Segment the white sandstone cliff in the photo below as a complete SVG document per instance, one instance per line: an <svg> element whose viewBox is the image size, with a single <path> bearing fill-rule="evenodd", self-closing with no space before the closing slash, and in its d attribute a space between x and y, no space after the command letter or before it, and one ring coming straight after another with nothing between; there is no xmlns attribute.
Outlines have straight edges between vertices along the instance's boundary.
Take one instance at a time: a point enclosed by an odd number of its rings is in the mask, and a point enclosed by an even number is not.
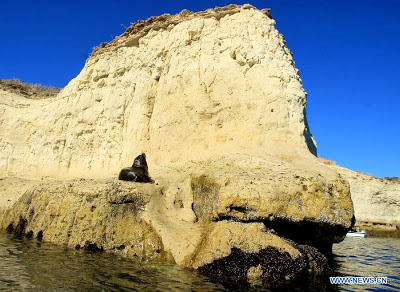
<svg viewBox="0 0 400 292"><path fill-rule="evenodd" d="M313 145L305 121L306 95L292 57L267 10L261 11L249 5L233 6L193 14L187 11L174 16L164 15L133 25L126 33L94 52L79 75L68 84L57 97L50 100L28 100L1 92L0 174L4 176L21 175L32 177L48 176L55 177L86 177L115 175L122 166L130 165L136 155L146 151L151 164L156 166L185 165L189 162L207 159L216 155L240 154L255 157L264 157L268 155L296 158L300 155L313 160L306 144Z"/></svg>
<svg viewBox="0 0 400 292"><path fill-rule="evenodd" d="M355 228L366 229L370 235L400 236L400 179L377 178L363 173L350 170L339 166L334 162L323 159L319 159L325 164L336 171L345 179L350 183L351 195L354 206L354 212L356 220Z"/></svg>

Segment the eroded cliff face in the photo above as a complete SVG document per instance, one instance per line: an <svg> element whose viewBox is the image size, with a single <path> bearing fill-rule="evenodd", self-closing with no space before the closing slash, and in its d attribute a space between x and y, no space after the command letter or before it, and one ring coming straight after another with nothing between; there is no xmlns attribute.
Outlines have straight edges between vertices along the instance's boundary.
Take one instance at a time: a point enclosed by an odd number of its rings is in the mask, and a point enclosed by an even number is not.
<svg viewBox="0 0 400 292"><path fill-rule="evenodd" d="M91 55L80 74L55 98L49 101L2 97L2 105L0 171L2 175L93 177L114 175L120 168L130 162L138 153L147 152L151 165L173 167L223 154L239 154L263 157L267 154L286 156L310 155L306 144L311 140L305 121L306 96L291 55L267 11L261 11L245 5L193 14L185 11L175 16L161 16L135 25L124 34ZM153 168L154 175L158 175L158 170Z"/></svg>
<svg viewBox="0 0 400 292"><path fill-rule="evenodd" d="M231 6L193 14L186 11L174 16L165 15L135 24L109 44L104 44L91 55L81 73L53 99L31 101L2 91L0 151L0 171L3 176L48 177L52 178L27 190L14 206L6 211L0 219L3 228L36 236L42 230L42 239L81 247L96 248L127 254L148 254L143 258L166 258L186 267L198 268L208 274L219 277L221 273L235 277L260 277L267 281L299 278L304 274L322 272L327 264L323 253L328 254L332 243L341 241L352 224L353 210L348 183L333 170L319 163L315 155L315 145L308 129L305 115L306 95L292 57L267 10L259 10L249 5ZM121 167L129 166L134 157L143 152L147 155L150 175L157 182L150 186L119 182L115 179ZM83 177L97 178L88 182L77 179ZM246 266L233 268L244 261ZM60 183L57 179L73 179ZM6 185L10 177L1 181ZM281 268L275 264L285 262Z"/></svg>
<svg viewBox="0 0 400 292"><path fill-rule="evenodd" d="M378 236L389 236L400 237L400 180L397 178L377 178L363 173L350 170L339 166L335 163L331 161L322 159L322 161L337 172L350 183L351 195L354 205L355 221L355 228L366 229L369 235Z"/></svg>

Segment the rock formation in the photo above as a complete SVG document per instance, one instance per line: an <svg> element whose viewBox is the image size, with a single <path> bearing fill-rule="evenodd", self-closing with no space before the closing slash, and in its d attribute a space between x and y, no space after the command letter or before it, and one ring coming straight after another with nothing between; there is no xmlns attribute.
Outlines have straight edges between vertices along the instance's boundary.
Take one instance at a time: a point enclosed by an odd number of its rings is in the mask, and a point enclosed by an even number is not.
<svg viewBox="0 0 400 292"><path fill-rule="evenodd" d="M310 272L321 272L327 264L323 253L329 253L332 243L341 241L352 224L353 210L348 183L333 170L317 161L315 144L308 128L305 113L306 95L292 57L267 10L259 10L249 5L231 5L196 13L184 11L177 15L163 15L133 24L125 33L94 51L79 74L54 99L30 100L12 93L1 91L0 172L2 176L22 176L29 179L48 178L25 192L14 206L5 211L0 221L3 228L41 237L45 240L68 244L73 247L105 250L148 258L168 259L182 266L196 268L211 276L260 277L266 281L290 281ZM143 151L147 156L150 174L156 184L146 185L116 181L119 170ZM236 266L247 259L246 266Z"/></svg>
<svg viewBox="0 0 400 292"><path fill-rule="evenodd" d="M285 45L283 38L274 27L275 22L270 18L267 11L258 11L249 6L230 7L193 14L184 11L177 16L163 16L138 23L108 45L94 52L79 75L53 100L27 100L11 96L2 97L1 143L0 172L6 175L77 177L110 176L140 153L147 152L151 164L159 166L181 165L219 155L237 154L260 157L270 154L276 156L297 156L309 150L303 145L312 140L306 127L304 111L306 98L297 69L293 65L292 55Z"/></svg>
<svg viewBox="0 0 400 292"><path fill-rule="evenodd" d="M350 183L351 195L354 206L355 220L355 228L366 230L369 235L378 236L391 236L400 237L400 178L377 178L363 173L350 170L337 165L333 162L325 159L319 159L325 164L335 170Z"/></svg>

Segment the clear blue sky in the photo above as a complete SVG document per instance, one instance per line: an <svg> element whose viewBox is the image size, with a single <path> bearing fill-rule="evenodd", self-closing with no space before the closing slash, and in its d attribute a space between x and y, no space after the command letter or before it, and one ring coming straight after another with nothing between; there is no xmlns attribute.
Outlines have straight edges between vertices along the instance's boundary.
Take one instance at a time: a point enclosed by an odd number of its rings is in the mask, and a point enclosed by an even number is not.
<svg viewBox="0 0 400 292"><path fill-rule="evenodd" d="M389 176L400 176L400 98L400 0L295 0L217 1L136 1L132 0L46 1L16 1L0 0L0 79L16 78L32 83L63 87L79 73L93 47L112 40L115 36L120 35L131 22L166 13L175 14L185 8L194 11L225 5L249 3L259 8L270 8L278 29L285 37L288 47L294 54L294 60L302 78L305 90L309 93L307 113L311 131L317 140L319 156L336 161L339 165L380 177Z"/></svg>

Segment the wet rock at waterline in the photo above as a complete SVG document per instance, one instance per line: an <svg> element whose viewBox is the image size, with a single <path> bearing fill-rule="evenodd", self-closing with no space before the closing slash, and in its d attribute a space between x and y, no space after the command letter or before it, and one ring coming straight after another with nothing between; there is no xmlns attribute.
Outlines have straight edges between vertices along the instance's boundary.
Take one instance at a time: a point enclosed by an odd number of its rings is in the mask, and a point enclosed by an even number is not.
<svg viewBox="0 0 400 292"><path fill-rule="evenodd" d="M291 240L281 237L274 231L266 229L264 224L260 223L243 223L223 220L217 223L213 224L209 233L203 240L197 250L194 257L190 261L189 266L197 269L202 273L222 282L241 281L259 279L266 285L277 285L289 283L299 280L299 278L306 276L325 274L330 271L328 261L325 256L315 248L310 246L297 244Z"/></svg>
<svg viewBox="0 0 400 292"><path fill-rule="evenodd" d="M88 180L76 180L67 182L58 181L53 184L45 184L37 188L32 189L26 192L15 205L0 216L1 227L20 236L36 237L45 241L66 244L72 248L84 249L90 251L111 251L129 257L166 260L171 257L164 250L161 239L150 225L144 221L140 214L143 212L153 191L152 187L145 184L118 183Z"/></svg>
<svg viewBox="0 0 400 292"><path fill-rule="evenodd" d="M329 254L330 245L344 236L346 227L334 222L319 224L316 217L305 224L304 219L299 220L265 217L261 201L258 215L251 204L241 207L237 200L228 199L221 195L231 183L221 185L217 179L204 176L177 180L171 176L166 180L160 180L158 184L135 184L111 179L107 180L75 180L46 182L27 191L14 206L0 215L0 227L17 234L40 238L45 241L66 244L72 248L83 249L93 252L100 251L116 253L129 258L152 259L174 262L181 266L197 269L203 273L220 281L228 279L239 281L253 280L258 277L268 286L271 282L288 283L306 275L322 274L329 270L325 253ZM270 208L282 208L279 202L275 207L270 203ZM298 229L303 235L289 232Z"/></svg>

